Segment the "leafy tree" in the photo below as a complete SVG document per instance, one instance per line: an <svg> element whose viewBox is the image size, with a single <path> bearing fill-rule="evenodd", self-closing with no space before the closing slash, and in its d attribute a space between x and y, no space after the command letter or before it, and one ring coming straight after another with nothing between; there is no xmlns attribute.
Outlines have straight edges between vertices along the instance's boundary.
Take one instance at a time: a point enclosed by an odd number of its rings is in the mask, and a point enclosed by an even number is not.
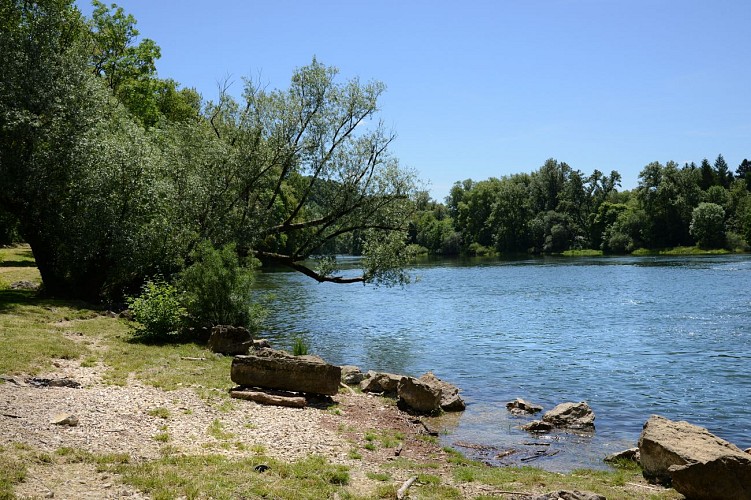
<svg viewBox="0 0 751 500"><path fill-rule="evenodd" d="M722 248L725 244L726 240L725 235L725 212L723 208L717 204L701 202L693 211L691 224L690 228L691 234L696 240L698 245L702 248Z"/></svg>

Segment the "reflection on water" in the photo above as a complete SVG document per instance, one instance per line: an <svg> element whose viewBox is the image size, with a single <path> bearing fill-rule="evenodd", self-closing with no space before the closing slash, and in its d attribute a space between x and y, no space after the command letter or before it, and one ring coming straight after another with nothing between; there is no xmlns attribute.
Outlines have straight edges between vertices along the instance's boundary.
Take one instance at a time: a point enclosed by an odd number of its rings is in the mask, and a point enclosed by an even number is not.
<svg viewBox="0 0 751 500"><path fill-rule="evenodd" d="M522 421L507 414L504 403L519 396L550 408L559 402L587 400L597 414L595 436L555 434L546 438L558 453L529 463L556 470L578 466L599 467L605 454L634 445L644 422L652 412L697 423L744 448L751 445L751 386L745 377L751 344L750 306L751 260L748 256L714 256L710 257L628 257L576 259L546 258L505 261L486 259L438 260L419 263L413 270L420 280L404 288L377 288L360 285L319 284L299 274L287 272L263 273L258 280L259 293L272 292L277 300L272 305L267 336L280 346L289 348L295 335L303 335L315 352L336 364L355 364L367 369L419 375L429 370L461 387L469 408L443 440L447 444L462 441L497 447L525 449L531 437L517 428Z"/></svg>

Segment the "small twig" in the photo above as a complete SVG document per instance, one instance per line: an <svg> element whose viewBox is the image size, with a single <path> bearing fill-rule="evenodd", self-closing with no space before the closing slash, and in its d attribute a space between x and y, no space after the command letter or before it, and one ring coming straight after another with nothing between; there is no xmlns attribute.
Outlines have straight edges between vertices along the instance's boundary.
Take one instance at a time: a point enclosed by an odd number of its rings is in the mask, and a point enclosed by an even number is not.
<svg viewBox="0 0 751 500"><path fill-rule="evenodd" d="M196 361L204 361L207 359L204 357L181 357L181 360Z"/></svg>
<svg viewBox="0 0 751 500"><path fill-rule="evenodd" d="M559 450L555 450L555 451L548 453L542 453L534 455L534 456L522 458L520 460L524 462L535 460L544 457L548 457L556 455L561 451Z"/></svg>
<svg viewBox="0 0 751 500"><path fill-rule="evenodd" d="M7 413L3 413L2 416L10 418L22 418L21 416L13 414Z"/></svg>
<svg viewBox="0 0 751 500"><path fill-rule="evenodd" d="M356 395L356 393L353 389L343 382L340 382L340 386L347 389L352 395Z"/></svg>
<svg viewBox="0 0 751 500"><path fill-rule="evenodd" d="M413 476L406 481L405 481L401 487L397 491L396 496L398 500L403 500L405 497L407 491L418 478L417 476Z"/></svg>
<svg viewBox="0 0 751 500"><path fill-rule="evenodd" d="M655 487L646 485L639 484L637 483L627 482L626 484L628 485L635 486L651 490L661 490L662 488Z"/></svg>

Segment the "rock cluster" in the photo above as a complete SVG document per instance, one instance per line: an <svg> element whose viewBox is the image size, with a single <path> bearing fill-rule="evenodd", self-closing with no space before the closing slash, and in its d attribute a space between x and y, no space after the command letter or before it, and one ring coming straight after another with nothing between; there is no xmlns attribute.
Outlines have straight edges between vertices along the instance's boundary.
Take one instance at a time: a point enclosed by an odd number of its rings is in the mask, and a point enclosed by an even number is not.
<svg viewBox="0 0 751 500"><path fill-rule="evenodd" d="M543 407L539 405L528 402L520 398L516 398L516 399L506 404L506 408L510 411L509 412L515 415L523 415L534 414L542 411Z"/></svg>
<svg viewBox="0 0 751 500"><path fill-rule="evenodd" d="M388 394L397 396L401 407L420 413L434 413L441 410L446 411L461 411L465 410L465 404L459 393L459 388L436 377L433 373L429 372L417 378L383 372L369 371L359 385L362 391Z"/></svg>
<svg viewBox="0 0 751 500"><path fill-rule="evenodd" d="M701 500L722 499L751 500L751 456L732 444L712 434L704 428L682 421L673 421L654 414L645 424L639 439L639 449L644 476L651 481L669 484L677 491L688 498Z"/></svg>

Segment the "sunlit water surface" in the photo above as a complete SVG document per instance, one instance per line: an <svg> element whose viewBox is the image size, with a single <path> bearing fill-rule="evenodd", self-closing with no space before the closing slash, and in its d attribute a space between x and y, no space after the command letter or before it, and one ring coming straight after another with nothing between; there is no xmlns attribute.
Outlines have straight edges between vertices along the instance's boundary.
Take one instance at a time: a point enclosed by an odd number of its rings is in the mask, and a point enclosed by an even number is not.
<svg viewBox="0 0 751 500"><path fill-rule="evenodd" d="M467 442L492 446L486 450L457 449L492 463L519 463L520 458L531 457L526 463L554 470L602 466L602 458L609 453L635 445L644 422L652 413L695 423L744 448L751 446L751 379L748 374L751 349L751 259L747 255L685 258L622 257L618 258L435 261L418 264L411 272L418 280L405 288L320 284L295 272L264 272L258 280L259 293L273 293L265 335L281 347L290 347L294 336L302 336L315 352L334 364L354 364L363 368L418 376L429 370L460 387L468 407L441 438L445 445ZM529 420L509 416L504 404L518 396L550 409L560 402L586 400L596 412L596 432L592 435L557 433L536 439L517 427ZM496 458L500 451L511 448L520 451L504 459Z"/></svg>

